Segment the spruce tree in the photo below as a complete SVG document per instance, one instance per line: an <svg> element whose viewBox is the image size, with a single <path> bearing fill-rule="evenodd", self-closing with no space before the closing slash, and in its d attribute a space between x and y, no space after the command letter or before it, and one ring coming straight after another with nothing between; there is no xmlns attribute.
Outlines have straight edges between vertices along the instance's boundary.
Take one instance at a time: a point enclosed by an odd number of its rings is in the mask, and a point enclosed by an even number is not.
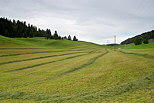
<svg viewBox="0 0 154 103"><path fill-rule="evenodd" d="M78 41L78 40L75 35L73 38L73 41Z"/></svg>
<svg viewBox="0 0 154 103"><path fill-rule="evenodd" d="M53 39L59 39L59 37L57 32L56 30L53 36Z"/></svg>
<svg viewBox="0 0 154 103"><path fill-rule="evenodd" d="M67 41L67 37L65 35L63 39L66 39Z"/></svg>
<svg viewBox="0 0 154 103"><path fill-rule="evenodd" d="M68 40L72 40L70 34L68 37Z"/></svg>
<svg viewBox="0 0 154 103"><path fill-rule="evenodd" d="M50 39L51 37L51 33L50 29L47 29L46 32L46 39Z"/></svg>
<svg viewBox="0 0 154 103"><path fill-rule="evenodd" d="M20 20L15 21L14 18L12 21L6 18L0 18L0 35L2 35L8 37L14 38L15 37L26 37L24 38L31 37L46 37L48 39L62 39L62 38L60 35L59 37L57 31L55 31L54 35L55 36L51 35L51 33L50 29L45 30L41 30L39 27L37 30L37 27L30 24L26 24L26 22L24 21L18 21Z"/></svg>

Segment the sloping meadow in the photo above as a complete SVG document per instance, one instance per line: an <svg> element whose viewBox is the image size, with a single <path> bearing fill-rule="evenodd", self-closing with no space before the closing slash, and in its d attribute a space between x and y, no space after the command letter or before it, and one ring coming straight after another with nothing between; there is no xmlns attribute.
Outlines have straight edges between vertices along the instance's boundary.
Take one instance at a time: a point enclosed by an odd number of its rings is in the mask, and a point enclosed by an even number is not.
<svg viewBox="0 0 154 103"><path fill-rule="evenodd" d="M27 103L33 103L37 102L46 103L98 103L120 102L141 103L153 103L154 87L154 52L150 51L154 49L128 49L114 50L107 48L86 43L86 45L79 45L75 47L63 48L54 48L44 47L46 48L38 47L8 47L4 47L4 46L0 48L0 102L5 103L16 103L20 102Z"/></svg>

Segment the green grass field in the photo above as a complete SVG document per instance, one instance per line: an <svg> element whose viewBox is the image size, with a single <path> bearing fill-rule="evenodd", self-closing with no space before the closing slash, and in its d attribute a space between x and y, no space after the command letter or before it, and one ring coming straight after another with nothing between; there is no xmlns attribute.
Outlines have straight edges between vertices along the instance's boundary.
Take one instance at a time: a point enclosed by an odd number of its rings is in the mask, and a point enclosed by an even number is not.
<svg viewBox="0 0 154 103"><path fill-rule="evenodd" d="M154 46L153 48L154 43L137 47L129 45L124 47L121 46L122 49L113 49L108 47L86 42L77 42L65 40L47 40L43 38L9 38L0 36L0 103L66 103L153 103L154 101Z"/></svg>
<svg viewBox="0 0 154 103"><path fill-rule="evenodd" d="M137 45L131 44L125 45L117 46L118 48L127 49L145 49L154 48L154 43L148 43L150 44L145 44Z"/></svg>

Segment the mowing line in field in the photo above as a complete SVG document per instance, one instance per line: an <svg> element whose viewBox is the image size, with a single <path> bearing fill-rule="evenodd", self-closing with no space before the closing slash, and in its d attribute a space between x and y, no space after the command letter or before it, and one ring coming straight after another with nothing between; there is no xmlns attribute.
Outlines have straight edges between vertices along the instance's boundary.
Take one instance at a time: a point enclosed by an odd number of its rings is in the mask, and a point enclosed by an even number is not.
<svg viewBox="0 0 154 103"><path fill-rule="evenodd" d="M34 54L43 53L47 53L58 52L71 51L78 51L87 50L85 49L74 50L70 49L72 50L67 49L69 50L63 50L53 51L49 51L37 52L25 53L12 54L4 55L0 55L0 57L13 56L21 55L30 54Z"/></svg>
<svg viewBox="0 0 154 103"><path fill-rule="evenodd" d="M1 49L50 49L48 48L0 48Z"/></svg>
<svg viewBox="0 0 154 103"><path fill-rule="evenodd" d="M53 57L59 56L63 56L72 54L81 53L85 53L83 52L74 52L72 53L68 53L56 55L43 56L34 58L27 59L19 60L12 61L4 62L0 63L0 65L12 63L19 62L27 61L32 60L41 59Z"/></svg>
<svg viewBox="0 0 154 103"><path fill-rule="evenodd" d="M87 101L91 101L91 102L95 100L95 101L99 101L101 98L101 100L103 99L112 97L120 95L124 93L134 91L139 89L143 89L147 87L149 87L149 86L154 84L154 72L146 76L138 79L134 81L135 80L122 84L113 86L102 90L90 92L78 94L73 97L68 97L68 101L66 102L72 101L70 100L75 99L77 103L78 102L83 102L83 99L85 103ZM66 98L61 99L60 97L61 101L64 101Z"/></svg>
<svg viewBox="0 0 154 103"><path fill-rule="evenodd" d="M0 48L1 49L50 49L48 48ZM71 49L82 48L86 48L84 47L72 47L74 48L69 48ZM51 49L52 49L52 48L51 47Z"/></svg>
<svg viewBox="0 0 154 103"><path fill-rule="evenodd" d="M0 95L0 100L11 99L28 100L35 100L37 102L49 102L60 103L79 102L86 102L91 103L108 98L120 95L124 93L143 89L150 86L154 84L154 72L146 76L138 79L134 81L134 80L127 83L122 84L113 86L108 88L97 91L93 91L89 92L74 94L70 95L64 94L66 95L56 94L52 94L38 93L34 93L18 92L19 91L13 92L1 92Z"/></svg>
<svg viewBox="0 0 154 103"><path fill-rule="evenodd" d="M22 85L23 86L28 86L28 85L40 82L40 84L43 80L44 81L57 78L58 77L65 75L72 72L76 71L85 67L93 63L99 58L107 54L108 52L107 50L106 52L94 57L84 64L81 65L75 68L73 68L69 70L59 74L49 77L47 77L47 78L34 81L33 82ZM69 57L65 59L62 59L61 61L72 58L73 58L75 57L73 56L74 57ZM20 85L16 86L14 87L17 87L22 86ZM79 56L74 56L77 57ZM88 54L89 54L89 53L88 52ZM84 53L84 55L85 55L85 54ZM82 55L81 54L81 56L82 56Z"/></svg>
<svg viewBox="0 0 154 103"><path fill-rule="evenodd" d="M152 55L145 54L133 53L129 53L131 52L127 53L129 52L120 51L121 53L126 54L134 55L141 56L145 58L147 58L154 59L154 56Z"/></svg>
<svg viewBox="0 0 154 103"><path fill-rule="evenodd" d="M19 68L7 71L4 72L12 72L26 69L40 66L47 64L55 63L56 62L63 61L69 59L75 58L81 56L89 54L91 52L79 55L68 57L63 59L52 61L42 63L29 66Z"/></svg>
<svg viewBox="0 0 154 103"><path fill-rule="evenodd" d="M99 58L107 54L109 52L107 51L104 53L94 57L84 64L81 65L77 67L71 69L62 73L56 75L52 77L48 77L48 78L42 80L48 80L56 78L67 74L78 70L83 68L93 63Z"/></svg>
<svg viewBox="0 0 154 103"><path fill-rule="evenodd" d="M85 54L73 56L58 60L44 63L39 64L25 67L16 69L15 70L5 71L6 72L11 72L21 70L30 68L43 65L51 63L53 63L66 60L69 59L75 58L81 56L87 55L93 53L93 51L91 51ZM46 80L50 78L51 78L51 79L65 74L64 73L66 74L66 72L71 72L72 71L73 73L72 69L70 70L65 72L57 75L53 76L54 77L49 77L44 79L33 81L33 82L21 85L13 86L15 87L24 86L28 86L28 85L36 83L42 81ZM90 62L89 60L86 64L80 66L81 69L82 68L93 63L97 58L100 58L98 57L104 55L107 53L104 53L100 55L91 59L90 58ZM77 68L75 69L79 69L79 67Z"/></svg>

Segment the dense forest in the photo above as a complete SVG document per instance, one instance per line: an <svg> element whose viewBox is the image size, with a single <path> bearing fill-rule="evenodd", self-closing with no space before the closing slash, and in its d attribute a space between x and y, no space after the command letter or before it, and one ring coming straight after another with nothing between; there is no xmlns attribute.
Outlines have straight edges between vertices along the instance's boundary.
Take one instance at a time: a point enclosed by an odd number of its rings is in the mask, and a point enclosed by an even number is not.
<svg viewBox="0 0 154 103"><path fill-rule="evenodd" d="M56 30L53 35L52 33L51 35L51 30L49 29L44 30L36 27L37 26L34 26L30 24L26 24L25 20L24 22L22 21L17 20L16 22L16 20L12 20L12 21L6 18L0 18L0 35L7 36L5 37L17 38L22 37L26 38L39 37L45 37L47 39L54 39L58 40L65 39L76 41L78 41L78 40L75 35L73 38L73 40L70 35L68 37L64 36L66 37L61 37L60 34L59 36Z"/></svg>
<svg viewBox="0 0 154 103"><path fill-rule="evenodd" d="M127 44L134 43L137 38L141 38L145 40L152 39L154 39L154 30L148 32L146 32L131 38L129 38L126 40L120 43L123 44Z"/></svg>

